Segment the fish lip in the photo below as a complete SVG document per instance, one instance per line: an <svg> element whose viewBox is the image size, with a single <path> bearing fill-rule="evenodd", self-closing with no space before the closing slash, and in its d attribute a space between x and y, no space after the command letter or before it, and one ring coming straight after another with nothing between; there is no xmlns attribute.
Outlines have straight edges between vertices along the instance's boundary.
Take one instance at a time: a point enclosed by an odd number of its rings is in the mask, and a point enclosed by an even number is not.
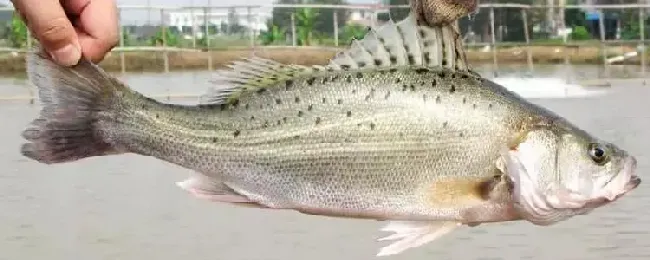
<svg viewBox="0 0 650 260"><path fill-rule="evenodd" d="M641 181L641 178L636 175L635 171L637 167L637 161L635 157L631 156L630 156L626 158L626 163L624 167L624 168L620 174L627 174L631 175L628 181L625 185L625 192L627 192L636 188L640 185Z"/></svg>
<svg viewBox="0 0 650 260"><path fill-rule="evenodd" d="M628 156L625 160L625 164L623 168L618 175L629 176L628 180L625 184L623 188L623 192L614 197L611 201L615 201L638 187L642 181L640 177L635 174L637 166L637 162L636 158L632 156Z"/></svg>

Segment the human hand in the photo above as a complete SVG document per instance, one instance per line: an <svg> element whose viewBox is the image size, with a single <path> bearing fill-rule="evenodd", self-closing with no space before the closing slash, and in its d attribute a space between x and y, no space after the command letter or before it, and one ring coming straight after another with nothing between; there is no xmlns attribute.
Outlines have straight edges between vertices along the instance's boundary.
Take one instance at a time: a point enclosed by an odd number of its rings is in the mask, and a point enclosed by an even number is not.
<svg viewBox="0 0 650 260"><path fill-rule="evenodd" d="M77 64L82 55L86 58L96 63L100 62L104 57L118 42L118 22L116 0L12 0L14 7L21 15L27 26L45 50L52 55L53 60L61 65L70 66Z"/></svg>

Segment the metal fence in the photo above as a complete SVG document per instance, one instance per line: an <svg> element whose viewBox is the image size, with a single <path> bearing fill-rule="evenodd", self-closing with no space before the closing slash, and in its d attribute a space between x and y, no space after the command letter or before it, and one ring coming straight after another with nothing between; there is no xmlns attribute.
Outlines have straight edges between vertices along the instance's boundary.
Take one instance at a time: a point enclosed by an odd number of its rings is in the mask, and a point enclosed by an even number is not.
<svg viewBox="0 0 650 260"><path fill-rule="evenodd" d="M126 52L161 52L163 72L170 71L169 52L209 52L234 49L250 50L288 46L299 48L330 47L335 48L345 48L351 40L364 34L367 26L379 24L389 18L400 19L408 12L409 6L355 5L290 5L171 7L149 6L119 6L121 27L119 46L112 51L119 54L121 71L126 72ZM645 76L646 58L646 11L650 5L592 5L536 6L513 4L481 4L477 14L461 19L458 23L466 43L466 49L474 51L481 47L492 53L491 63L496 71L499 66L499 49L514 47L525 49L527 66L530 71L534 70L534 46L560 46L564 52L571 49L589 47L598 48L600 55L598 64L604 68L604 76L608 78L610 64L638 57L641 75ZM548 33L548 13L556 13L560 18L573 11L591 9L600 14L597 25L599 31L596 35L590 34L584 39L575 39L576 32L559 39ZM34 41L28 32L21 29L19 23L11 19L14 10L10 7L0 9L0 21L6 25L0 29L0 52L23 52L31 48ZM609 20L602 14L615 11L618 15L617 21L625 20L623 26L628 34L623 37L610 37L606 30ZM635 49L624 53L610 54L609 49L615 46L631 46ZM213 69L212 55L205 55L207 69ZM567 26L565 22L560 22L555 25L554 31L563 31ZM564 64L570 64L569 55L564 55Z"/></svg>

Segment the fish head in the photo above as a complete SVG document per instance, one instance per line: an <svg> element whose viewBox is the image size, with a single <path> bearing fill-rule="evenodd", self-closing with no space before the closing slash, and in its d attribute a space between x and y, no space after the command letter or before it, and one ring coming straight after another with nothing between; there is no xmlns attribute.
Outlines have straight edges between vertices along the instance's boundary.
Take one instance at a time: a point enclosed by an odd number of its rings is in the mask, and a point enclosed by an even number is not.
<svg viewBox="0 0 650 260"><path fill-rule="evenodd" d="M522 218L538 225L549 225L569 218L576 215L582 215L611 202L637 187L641 181L635 174L636 168L636 159L626 151L611 143L598 139L587 133L564 122L559 122L535 128L526 133L517 144L503 153L505 172L513 183L513 201Z"/></svg>

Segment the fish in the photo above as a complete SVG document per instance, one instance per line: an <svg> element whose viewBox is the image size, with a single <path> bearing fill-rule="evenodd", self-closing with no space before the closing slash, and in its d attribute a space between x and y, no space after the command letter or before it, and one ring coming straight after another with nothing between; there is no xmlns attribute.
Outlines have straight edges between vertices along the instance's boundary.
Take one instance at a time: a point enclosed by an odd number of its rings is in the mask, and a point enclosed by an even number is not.
<svg viewBox="0 0 650 260"><path fill-rule="evenodd" d="M414 15L402 20L371 28L363 39L354 41L348 49L337 54L326 65L312 66L285 64L255 56L238 60L218 73L213 83L227 87L211 89L193 105L165 103L143 95L84 58L73 67L58 66L42 51L31 52L27 57L28 79L36 86L41 107L40 113L21 134L25 141L19 150L22 155L36 162L49 165L75 162L86 158L130 154L152 157L192 170L192 176L175 184L199 199L256 209L297 211L303 214L387 222L380 230L390 234L377 240L389 243L378 250L377 256L395 255L431 242L462 227L475 227L490 223L526 221L534 225L547 226L585 214L616 201L640 185L635 157L621 147L591 134L554 112L529 101L473 71L467 63L456 30L450 26L429 27L418 25Z"/></svg>

